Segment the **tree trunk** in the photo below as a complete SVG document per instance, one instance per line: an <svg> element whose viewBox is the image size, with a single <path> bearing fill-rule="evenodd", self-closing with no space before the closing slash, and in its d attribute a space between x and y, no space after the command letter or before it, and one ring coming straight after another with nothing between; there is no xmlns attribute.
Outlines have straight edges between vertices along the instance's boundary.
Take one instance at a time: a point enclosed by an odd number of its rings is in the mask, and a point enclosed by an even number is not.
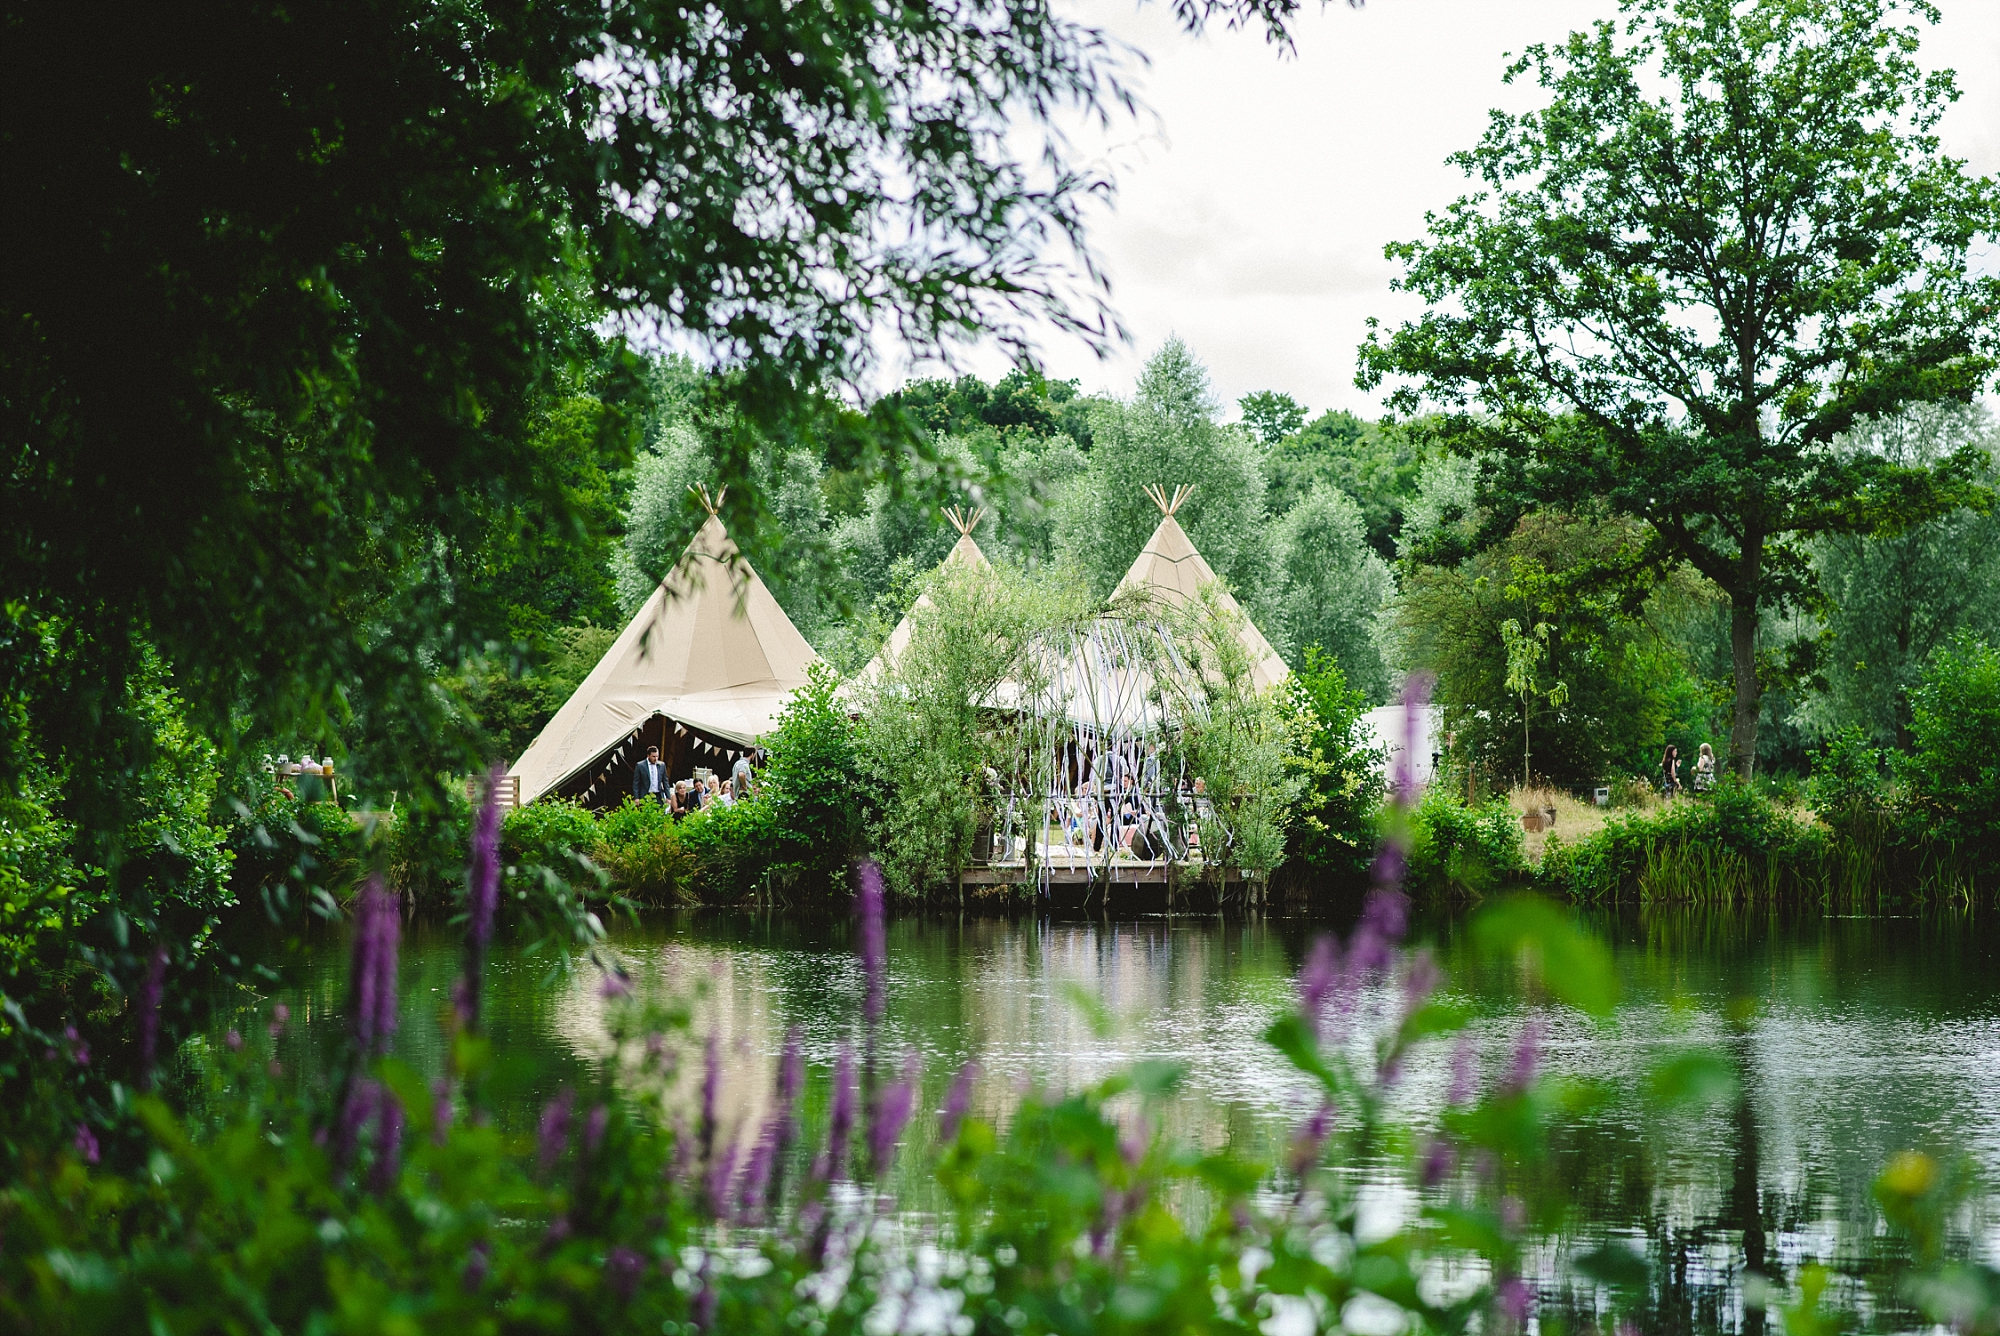
<svg viewBox="0 0 2000 1336"><path fill-rule="evenodd" d="M1754 776L1761 700L1756 661L1759 609L1755 592L1746 592L1732 595L1731 642L1735 691L1730 749L1731 761L1741 779L1748 781Z"/></svg>

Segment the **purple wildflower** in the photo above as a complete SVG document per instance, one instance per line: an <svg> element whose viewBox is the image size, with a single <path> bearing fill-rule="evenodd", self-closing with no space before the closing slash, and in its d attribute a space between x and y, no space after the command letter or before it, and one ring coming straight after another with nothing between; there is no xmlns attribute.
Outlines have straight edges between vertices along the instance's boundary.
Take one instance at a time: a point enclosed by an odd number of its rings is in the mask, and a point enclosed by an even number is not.
<svg viewBox="0 0 2000 1336"><path fill-rule="evenodd" d="M1151 1140L1151 1128L1145 1115L1141 1114L1124 1130L1119 1142L1120 1155L1128 1168L1135 1169L1142 1163Z"/></svg>
<svg viewBox="0 0 2000 1336"><path fill-rule="evenodd" d="M1523 1281L1517 1276L1510 1276L1500 1282L1495 1292L1496 1302L1501 1312L1517 1327L1523 1325L1532 1307L1532 1295Z"/></svg>
<svg viewBox="0 0 2000 1336"><path fill-rule="evenodd" d="M272 1010L272 1019L267 1027L268 1033L273 1040L279 1039L290 1016L289 1008L284 1003L276 1003Z"/></svg>
<svg viewBox="0 0 2000 1336"><path fill-rule="evenodd" d="M673 1116L671 1124L673 1136L673 1151L667 1171L678 1185L689 1182L693 1165L693 1139L690 1134L684 1117L678 1110Z"/></svg>
<svg viewBox="0 0 2000 1336"><path fill-rule="evenodd" d="M779 1066L776 1094L781 1106L787 1109L792 1108L803 1089L804 1075L802 1044L803 1040L803 1027L795 1024L788 1029Z"/></svg>
<svg viewBox="0 0 2000 1336"><path fill-rule="evenodd" d="M1474 1091L1475 1073L1475 1052L1471 1036L1467 1033L1461 1032L1454 1049L1452 1082L1447 1095L1447 1103L1452 1106L1461 1106L1469 1102Z"/></svg>
<svg viewBox="0 0 2000 1336"><path fill-rule="evenodd" d="M699 1287L691 1305L691 1315L697 1330L705 1333L711 1330L715 1322L718 1298L710 1276L711 1263L705 1264L700 1276Z"/></svg>
<svg viewBox="0 0 2000 1336"><path fill-rule="evenodd" d="M1501 1084L1501 1091L1508 1094L1520 1094L1534 1081L1539 1063L1541 1024L1537 1018L1530 1018L1523 1028L1517 1041L1509 1071Z"/></svg>
<svg viewBox="0 0 2000 1336"><path fill-rule="evenodd" d="M903 1130L912 1112L921 1065L919 1053L912 1047L906 1054L901 1080L880 1091L872 1109L868 1135L871 1165L878 1178L886 1173Z"/></svg>
<svg viewBox="0 0 2000 1336"><path fill-rule="evenodd" d="M1292 1142L1291 1169L1302 1180L1307 1172L1318 1162L1333 1125L1335 1106L1331 1100L1324 1100L1301 1127Z"/></svg>
<svg viewBox="0 0 2000 1336"><path fill-rule="evenodd" d="M387 1052L397 1025L397 972L400 925L397 903L377 875L370 877L358 898L351 973L355 999L353 1026L358 1049L364 1057Z"/></svg>
<svg viewBox="0 0 2000 1336"><path fill-rule="evenodd" d="M87 1124L78 1121L73 1144L78 1156L87 1164L94 1165L98 1163L100 1158L100 1147L97 1139Z"/></svg>
<svg viewBox="0 0 2000 1336"><path fill-rule="evenodd" d="M705 1045L703 1078L700 1097L699 1147L702 1163L707 1164L712 1160L718 1123L717 1116L721 1071L718 1036L711 1031Z"/></svg>
<svg viewBox="0 0 2000 1336"><path fill-rule="evenodd" d="M501 822L497 795L505 770L497 764L491 770L474 831L467 872L467 925L463 972L452 993L459 1024L467 1030L477 1030L480 1020L485 954L493 932L501 870L499 845Z"/></svg>
<svg viewBox="0 0 2000 1336"><path fill-rule="evenodd" d="M599 989L600 996L606 1000L616 1000L629 996L632 990L629 979L622 967L614 966L606 972Z"/></svg>
<svg viewBox="0 0 2000 1336"><path fill-rule="evenodd" d="M606 1284L621 1303L630 1303L635 1294L644 1272L644 1261L638 1253L628 1247L620 1246L612 1249L605 1259Z"/></svg>
<svg viewBox="0 0 2000 1336"><path fill-rule="evenodd" d="M1446 1137L1431 1137L1427 1143L1420 1173L1421 1182L1426 1187L1435 1187L1449 1177L1456 1168L1457 1156L1453 1143Z"/></svg>
<svg viewBox="0 0 2000 1336"><path fill-rule="evenodd" d="M870 859L861 863L858 870L857 912L860 920L861 954L865 982L864 1019L866 1026L866 1073L871 1081L877 1049L877 1034L886 1006L886 941L884 921L884 891L880 867Z"/></svg>
<svg viewBox="0 0 2000 1336"><path fill-rule="evenodd" d="M378 1083L366 1077L357 1077L350 1082L335 1130L332 1147L335 1164L343 1167L352 1163L364 1128L377 1117L383 1090Z"/></svg>
<svg viewBox="0 0 2000 1336"><path fill-rule="evenodd" d="M1321 935L1315 939L1301 968L1298 983L1301 1013L1315 1038L1319 1038L1326 1008L1340 981L1338 945L1331 935Z"/></svg>
<svg viewBox="0 0 2000 1336"><path fill-rule="evenodd" d="M160 1009L163 997L168 954L165 945L156 945L138 995L141 1069L141 1085L150 1087L156 1059Z"/></svg>
<svg viewBox="0 0 2000 1336"><path fill-rule="evenodd" d="M583 1138L585 1154L594 1157L602 1144L608 1127L609 1111L605 1104L600 1103L593 1106L586 1118Z"/></svg>
<svg viewBox="0 0 2000 1336"><path fill-rule="evenodd" d="M377 1135L376 1157L371 1178L371 1188L378 1195L385 1195L399 1176L405 1119L401 1102L393 1093L384 1089L379 1097L376 1121Z"/></svg>
<svg viewBox="0 0 2000 1336"><path fill-rule="evenodd" d="M765 1199L772 1186L772 1174L777 1154L777 1122L775 1118L767 1123L746 1161L738 1192L737 1217L752 1225L760 1222Z"/></svg>
<svg viewBox="0 0 2000 1336"><path fill-rule="evenodd" d="M537 1137L537 1160L539 1172L545 1175L549 1173L567 1145L575 1099L574 1092L565 1087L545 1106L539 1121Z"/></svg>
<svg viewBox="0 0 2000 1336"><path fill-rule="evenodd" d="M836 1059L829 1123L827 1148L814 1168L814 1177L823 1182L838 1181L845 1178L849 1139L853 1129L856 1098L854 1060L851 1050L843 1044Z"/></svg>
<svg viewBox="0 0 2000 1336"><path fill-rule="evenodd" d="M482 1240L474 1243L469 1251L462 1273L462 1286L468 1292L475 1292L482 1288L490 1272L490 1245Z"/></svg>
<svg viewBox="0 0 2000 1336"><path fill-rule="evenodd" d="M500 869L499 847L501 822L498 800L498 793L505 769L496 763L491 772L475 828L468 872L468 941L483 952L491 938L497 904Z"/></svg>
<svg viewBox="0 0 2000 1336"><path fill-rule="evenodd" d="M88 1066L91 1059L90 1047L87 1042L82 1040L74 1024L65 1025L64 1038L68 1045L71 1061L78 1066Z"/></svg>
<svg viewBox="0 0 2000 1336"><path fill-rule="evenodd" d="M433 1083L432 1134L434 1143L441 1146L446 1144L455 1116L450 1084L441 1079Z"/></svg>
<svg viewBox="0 0 2000 1336"><path fill-rule="evenodd" d="M244 1041L240 1032L232 1027L225 1034L224 1041L227 1048L233 1052L240 1052L243 1046Z"/></svg>
<svg viewBox="0 0 2000 1336"><path fill-rule="evenodd" d="M970 1106L974 1083L980 1071L979 1063L967 1060L959 1069L950 1088L940 1119L940 1136L942 1141L949 1142L955 1139L959 1128Z"/></svg>
<svg viewBox="0 0 2000 1336"><path fill-rule="evenodd" d="M724 1146L709 1165L704 1188L707 1205L711 1216L726 1223L730 1221L730 1187L735 1178L739 1147L732 1141Z"/></svg>

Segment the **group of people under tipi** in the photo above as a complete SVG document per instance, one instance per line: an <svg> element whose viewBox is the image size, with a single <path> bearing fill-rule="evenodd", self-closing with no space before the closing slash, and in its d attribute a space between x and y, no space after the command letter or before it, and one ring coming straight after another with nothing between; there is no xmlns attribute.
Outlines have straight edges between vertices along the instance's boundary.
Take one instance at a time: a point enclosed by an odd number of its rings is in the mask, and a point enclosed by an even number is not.
<svg viewBox="0 0 2000 1336"><path fill-rule="evenodd" d="M818 657L729 539L718 517L722 498L695 488L709 515L683 555L594 668L509 771L523 804L552 794L602 807L630 798L661 803L677 816L741 801L757 792L761 742L794 692L805 685ZM1035 838L1048 854L1184 857L1200 850L1199 820L1215 811L1199 780L1160 781L1157 736L1082 722L1044 801L1009 794L995 813L995 855L1010 858ZM1146 489L1162 513L1160 524L1119 588L1137 585L1166 600L1191 600L1216 577L1174 517L1192 489ZM1247 616L1241 616L1240 632L1257 687L1274 686L1289 670ZM947 512L961 538L946 560L987 564L972 537L980 513ZM862 676L878 673L910 640L906 617ZM697 749L730 757L728 775L689 766ZM1218 596L1233 613L1242 613L1225 591Z"/></svg>

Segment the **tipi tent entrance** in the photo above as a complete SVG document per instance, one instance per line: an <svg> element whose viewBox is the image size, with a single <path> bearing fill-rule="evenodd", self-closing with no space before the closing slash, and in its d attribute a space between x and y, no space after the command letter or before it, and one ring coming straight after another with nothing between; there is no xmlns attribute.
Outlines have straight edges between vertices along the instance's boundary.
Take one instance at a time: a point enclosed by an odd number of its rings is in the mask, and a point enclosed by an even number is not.
<svg viewBox="0 0 2000 1336"><path fill-rule="evenodd" d="M596 806L615 806L630 791L632 774L647 745L658 745L674 776L686 777L702 766L727 772L729 762L774 729L778 715L795 690L805 685L817 656L727 536L718 514L721 498L696 489L709 515L674 568L649 597L596 666L511 768L524 804L554 793Z"/></svg>
<svg viewBox="0 0 2000 1336"><path fill-rule="evenodd" d="M737 758L755 750L737 741L691 728L679 721L657 714L643 721L625 740L599 758L597 764L567 779L542 795L577 802L599 809L614 807L633 791L634 774L649 747L658 747L668 781L690 780L707 771L727 779Z"/></svg>

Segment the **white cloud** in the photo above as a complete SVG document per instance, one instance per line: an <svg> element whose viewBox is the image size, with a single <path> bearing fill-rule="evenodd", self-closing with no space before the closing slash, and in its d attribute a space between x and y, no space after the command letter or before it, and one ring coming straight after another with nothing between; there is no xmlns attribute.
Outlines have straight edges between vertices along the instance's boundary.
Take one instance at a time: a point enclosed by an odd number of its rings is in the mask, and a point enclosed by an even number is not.
<svg viewBox="0 0 2000 1336"><path fill-rule="evenodd" d="M1128 391L1145 356L1176 331L1207 361L1226 400L1264 388L1287 390L1314 408L1378 409L1353 383L1356 350L1370 315L1391 323L1416 315L1418 303L1388 289L1395 267L1381 257L1384 243L1421 235L1425 211L1444 208L1467 187L1445 157L1476 142L1492 106L1528 106L1533 90L1500 83L1506 55L1616 13L1611 0L1373 0L1361 10L1336 2L1298 15L1296 55L1282 57L1253 32L1182 36L1161 0L1135 8L1130 0L1072 0L1071 12L1147 52L1153 63L1133 75L1157 120L1119 126L1092 149L1117 166L1120 189L1114 205L1095 219L1094 242L1112 283L1111 300L1134 334L1133 345L1103 363L1077 343L1049 337L1042 348L1051 373L1081 379L1085 387ZM2000 4L1992 0L1942 0L1943 22L1927 40L1926 59L1956 68L1965 95L1944 125L1945 149L1984 174L2000 173ZM1000 368L996 357L978 366L991 375Z"/></svg>

